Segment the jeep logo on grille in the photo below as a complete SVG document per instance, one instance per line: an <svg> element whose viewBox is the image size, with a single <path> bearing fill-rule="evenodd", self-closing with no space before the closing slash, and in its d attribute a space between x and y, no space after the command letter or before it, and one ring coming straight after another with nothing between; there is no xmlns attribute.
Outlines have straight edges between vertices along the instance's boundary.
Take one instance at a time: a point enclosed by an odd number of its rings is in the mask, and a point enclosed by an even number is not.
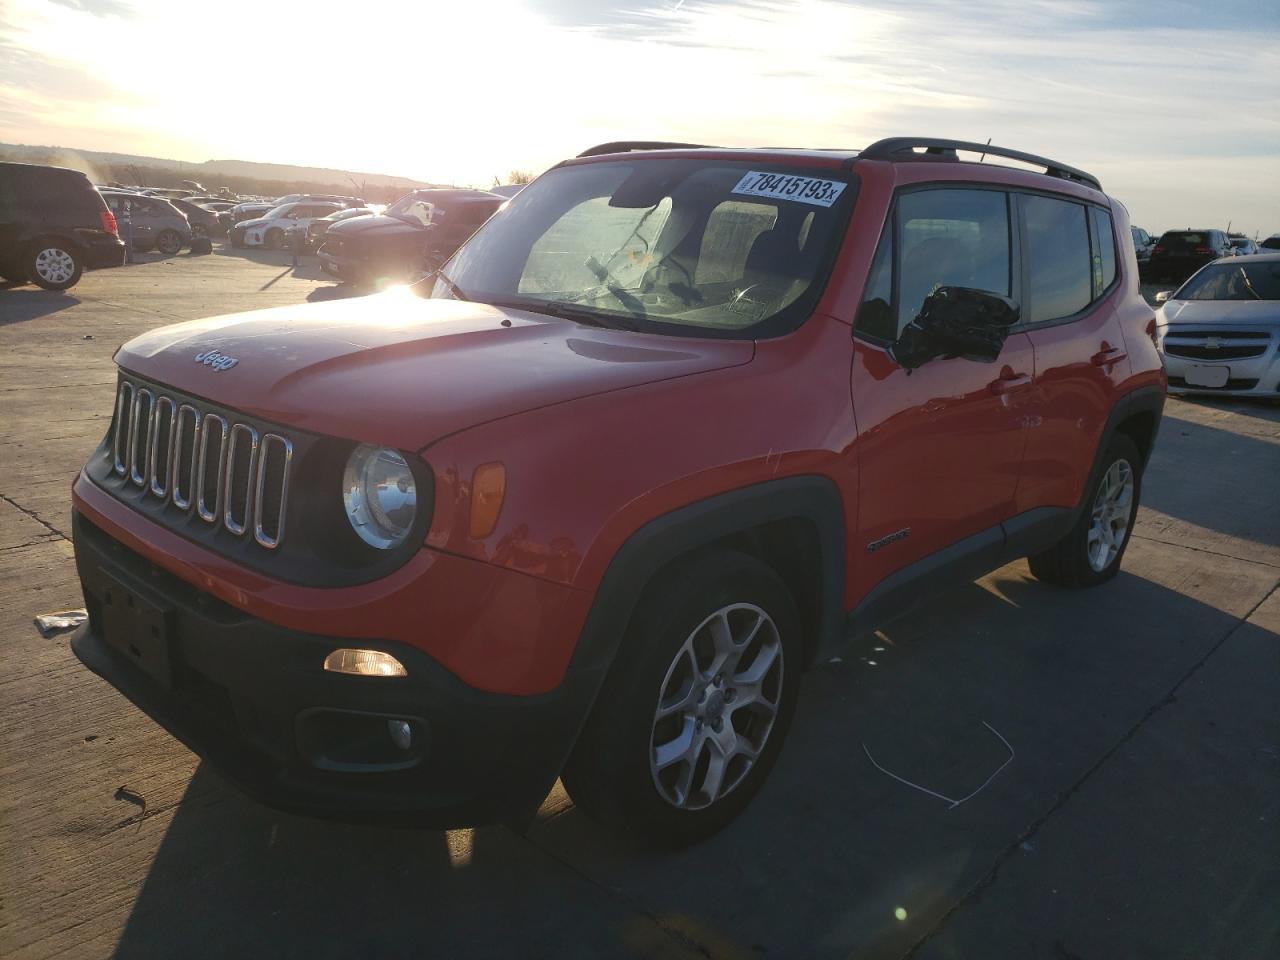
<svg viewBox="0 0 1280 960"><path fill-rule="evenodd" d="M238 364L238 359L220 353L216 351L208 351L196 355L194 359L199 363L210 366L217 371L223 371L231 368Z"/></svg>

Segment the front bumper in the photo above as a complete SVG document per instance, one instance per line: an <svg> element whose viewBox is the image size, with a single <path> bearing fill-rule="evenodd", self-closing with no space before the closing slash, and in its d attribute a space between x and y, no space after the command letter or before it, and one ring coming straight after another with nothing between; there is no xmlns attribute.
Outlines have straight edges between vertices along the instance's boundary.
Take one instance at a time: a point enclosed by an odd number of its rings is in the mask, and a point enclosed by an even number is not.
<svg viewBox="0 0 1280 960"><path fill-rule="evenodd" d="M1198 357L1184 357L1171 354L1166 350L1166 341L1170 333L1177 335L1177 327L1169 327L1161 330L1160 342L1162 355L1169 380L1168 393L1178 395L1188 394L1280 398L1280 329L1256 331L1256 338L1247 341L1235 340L1220 341L1219 349L1252 345L1268 341L1259 356L1213 360L1211 350L1196 351L1206 355ZM1203 377L1203 369L1195 371L1191 368L1209 368L1216 371L1225 368L1225 373L1218 375L1226 380L1222 387L1208 387L1187 382L1189 376L1194 380L1198 371ZM1205 325L1189 325L1201 330Z"/></svg>
<svg viewBox="0 0 1280 960"><path fill-rule="evenodd" d="M73 516L76 558L90 620L72 637L72 649L83 662L245 792L276 808L315 816L448 827L531 817L557 777L598 687L601 671L577 671L551 693L527 697L487 693L468 686L420 650L403 643L342 639L289 630L242 612L157 566L118 542L77 512ZM406 678L365 678L324 672L321 667L326 654L341 646L381 649L397 657L409 672ZM388 720L408 722L413 742L407 750L391 741Z"/></svg>

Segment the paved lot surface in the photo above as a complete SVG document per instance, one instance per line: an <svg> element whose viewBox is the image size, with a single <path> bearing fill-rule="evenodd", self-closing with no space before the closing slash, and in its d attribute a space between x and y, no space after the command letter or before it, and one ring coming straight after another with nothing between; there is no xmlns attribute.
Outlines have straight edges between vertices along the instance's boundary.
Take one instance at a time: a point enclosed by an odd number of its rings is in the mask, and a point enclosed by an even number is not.
<svg viewBox="0 0 1280 960"><path fill-rule="evenodd" d="M110 422L114 347L137 332L174 320L345 295L308 264L294 274L283 255L228 256L221 251L90 274L67 295L0 287L0 956L11 957L591 957L1250 958L1280 957L1280 407L1171 400L1144 490L1144 505L1123 573L1106 587L1079 594L1038 585L1020 561L942 598L806 677L798 718L775 774L747 815L714 840L677 856L624 845L576 813L557 787L527 838L498 827L443 833L333 825L280 815L244 799L75 660L64 637L40 639L32 615L81 605L67 534L69 483ZM1015 758L977 795L955 808L886 776L867 759L949 798L970 795L1010 756L993 729L1011 746Z"/></svg>

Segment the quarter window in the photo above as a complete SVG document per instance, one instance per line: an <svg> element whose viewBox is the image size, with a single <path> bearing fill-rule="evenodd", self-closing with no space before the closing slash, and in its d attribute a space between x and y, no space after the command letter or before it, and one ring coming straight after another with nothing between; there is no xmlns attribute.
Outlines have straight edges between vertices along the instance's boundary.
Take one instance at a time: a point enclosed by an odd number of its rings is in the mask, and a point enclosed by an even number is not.
<svg viewBox="0 0 1280 960"><path fill-rule="evenodd" d="M1029 311L1024 305L1023 318L1031 324L1070 316L1086 308L1092 299L1091 255L1085 205L1077 203L1039 196L1022 196L1029 278Z"/></svg>
<svg viewBox="0 0 1280 960"><path fill-rule="evenodd" d="M940 286L971 287L1009 297L1011 290L1008 196L999 191L960 189L917 190L903 195L898 202L899 277L897 287L896 334L920 313L924 300Z"/></svg>
<svg viewBox="0 0 1280 960"><path fill-rule="evenodd" d="M875 254L856 325L859 332L875 339L891 341L896 339L899 332L892 309L892 267L893 225L891 220L885 227Z"/></svg>

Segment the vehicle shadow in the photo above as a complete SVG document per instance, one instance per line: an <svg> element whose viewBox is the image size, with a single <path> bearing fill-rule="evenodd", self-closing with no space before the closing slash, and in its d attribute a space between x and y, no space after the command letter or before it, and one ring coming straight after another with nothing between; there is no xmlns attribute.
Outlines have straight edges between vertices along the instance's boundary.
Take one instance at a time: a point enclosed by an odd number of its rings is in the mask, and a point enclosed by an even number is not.
<svg viewBox="0 0 1280 960"><path fill-rule="evenodd" d="M701 845L678 852L658 850L610 834L566 804L548 804L526 840L501 826L448 833L326 823L278 814L242 797L202 766L193 778L150 867L118 946L117 957L222 956L654 957L697 956L900 957L962 898L1021 836L1107 754L1235 624L1248 605L1227 612L1132 573L1093 591L1061 591L1033 582L1020 562L983 582L962 587L851 647L841 659L809 672L786 750L766 787L740 820ZM1230 818L1217 818L1204 828L1225 835L1217 846L1200 837L1195 855L1232 876ZM1174 844L1143 853L1145 873L1177 875L1182 851ZM1168 890L1158 911L1196 908L1199 885ZM886 770L949 798L977 795L956 809L883 773L870 762L869 751ZM1204 574L1205 595L1231 596L1232 569ZM1259 905L1223 896L1242 919ZM1088 877L1071 877L1076 889L1088 887Z"/></svg>
<svg viewBox="0 0 1280 960"><path fill-rule="evenodd" d="M6 282L0 285L0 325L5 325L39 319L69 308L81 302L77 297L62 291L47 291L34 286Z"/></svg>
<svg viewBox="0 0 1280 960"><path fill-rule="evenodd" d="M307 294L306 300L310 302L320 302L367 296L376 292L374 289L344 282L325 287L317 287Z"/></svg>
<svg viewBox="0 0 1280 960"><path fill-rule="evenodd" d="M288 250L269 250L262 248L234 248L227 243L215 244L212 252L213 256L237 258L268 266L291 267L293 263L293 253ZM318 258L312 253L303 253L298 255L298 264L291 274L296 278L310 280L331 280L335 279L321 268Z"/></svg>
<svg viewBox="0 0 1280 960"><path fill-rule="evenodd" d="M1280 516L1275 509L1275 478L1280 475L1280 443L1276 439L1222 427L1180 415L1176 405L1167 405L1148 469L1143 480L1142 501L1143 511L1153 511L1215 533L1271 549L1280 545ZM1280 424L1280 408L1268 408L1259 403L1241 411L1234 402L1229 410L1268 423ZM1198 472L1194 482L1188 482L1185 464L1213 464L1213 469ZM1145 513L1139 513L1139 533L1146 520ZM1217 404L1196 404L1202 407L1223 408Z"/></svg>

